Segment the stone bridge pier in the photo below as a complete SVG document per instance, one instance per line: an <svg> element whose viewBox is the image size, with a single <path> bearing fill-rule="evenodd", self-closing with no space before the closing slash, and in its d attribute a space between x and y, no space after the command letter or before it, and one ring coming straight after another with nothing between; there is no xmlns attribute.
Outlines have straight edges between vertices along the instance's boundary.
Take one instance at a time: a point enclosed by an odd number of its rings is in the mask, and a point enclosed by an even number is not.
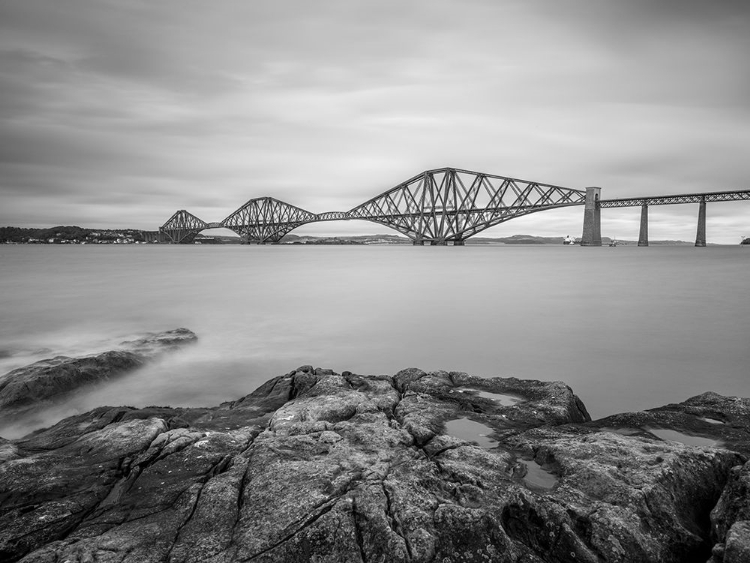
<svg viewBox="0 0 750 563"><path fill-rule="evenodd" d="M699 209L697 229L695 245L697 247L706 247L706 201L705 197L701 199L699 205Z"/></svg>
<svg viewBox="0 0 750 563"><path fill-rule="evenodd" d="M600 202L601 188L597 187L587 187L585 199L583 232L581 240L581 246L602 246L601 233L601 207Z"/></svg>
<svg viewBox="0 0 750 563"><path fill-rule="evenodd" d="M648 203L644 203L641 207L641 214L638 247L645 247L649 246L648 239Z"/></svg>

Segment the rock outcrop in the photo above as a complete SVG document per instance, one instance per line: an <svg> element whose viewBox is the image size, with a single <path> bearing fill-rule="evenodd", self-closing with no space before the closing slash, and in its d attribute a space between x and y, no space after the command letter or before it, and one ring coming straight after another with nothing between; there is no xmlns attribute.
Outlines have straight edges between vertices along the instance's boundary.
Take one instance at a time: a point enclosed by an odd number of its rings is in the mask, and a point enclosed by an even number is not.
<svg viewBox="0 0 750 563"><path fill-rule="evenodd" d="M712 533L713 538L716 543L710 563L742 563L750 561L750 461L743 466L737 466L732 469L728 483L718 503L711 513Z"/></svg>
<svg viewBox="0 0 750 563"><path fill-rule="evenodd" d="M28 366L16 369L0 378L0 422L18 417L26 412L39 409L61 399L82 386L101 382L131 371L141 366L147 361L164 352L195 341L197 336L188 329L177 329L148 335L138 340L123 342L120 349L83 357L74 358L63 356L42 360Z"/></svg>
<svg viewBox="0 0 750 563"><path fill-rule="evenodd" d="M682 403L669 405L640 412L619 414L604 418L592 423L591 426L608 429L629 435L673 437L673 439L726 447L750 457L750 398L725 397L712 392L708 392L689 399Z"/></svg>
<svg viewBox="0 0 750 563"><path fill-rule="evenodd" d="M213 408L99 408L18 440L0 442L0 560L31 562L350 562L704 562L709 558L734 563L747 547L747 459L740 451L714 447L696 447L661 439L639 427L633 436L604 429L614 421L593 422L578 398L564 383L474 378L462 373L404 370L393 376L365 376L304 367L269 381L245 398Z"/></svg>

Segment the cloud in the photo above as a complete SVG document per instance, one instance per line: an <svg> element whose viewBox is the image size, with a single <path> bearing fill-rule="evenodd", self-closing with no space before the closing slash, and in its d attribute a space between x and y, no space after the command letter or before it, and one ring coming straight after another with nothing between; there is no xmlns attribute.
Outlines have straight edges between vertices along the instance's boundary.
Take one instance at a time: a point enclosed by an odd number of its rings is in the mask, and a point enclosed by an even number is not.
<svg viewBox="0 0 750 563"><path fill-rule="evenodd" d="M134 227L153 228L182 207L208 220L220 220L253 196L270 195L311 210L348 209L427 168L454 166L578 188L600 184L608 197L746 188L750 167L743 150L750 142L750 81L743 55L750 51L750 10L743 1L714 2L651 0L589 2L584 0L362 2L326 0L320 2L142 1L27 0L0 4L0 187L4 201L0 224L100 222L107 216ZM543 214L518 226L550 231Z"/></svg>

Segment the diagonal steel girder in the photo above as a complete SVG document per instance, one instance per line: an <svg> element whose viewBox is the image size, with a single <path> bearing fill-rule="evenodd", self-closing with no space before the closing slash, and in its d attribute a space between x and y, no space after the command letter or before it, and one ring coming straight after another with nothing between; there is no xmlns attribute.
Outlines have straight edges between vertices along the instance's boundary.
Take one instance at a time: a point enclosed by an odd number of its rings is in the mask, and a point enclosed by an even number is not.
<svg viewBox="0 0 750 563"><path fill-rule="evenodd" d="M483 230L519 216L548 209L581 204L585 203L585 191L493 175L452 168L443 168L424 172L354 208L347 213L349 219L362 219L386 225L416 240L426 240L438 242L461 241Z"/></svg>
<svg viewBox="0 0 750 563"><path fill-rule="evenodd" d="M277 242L287 233L304 224L316 221L316 215L308 211L271 197L261 197L250 200L222 221L222 226L231 230L243 237L248 241L263 244L267 242Z"/></svg>
<svg viewBox="0 0 750 563"><path fill-rule="evenodd" d="M185 210L179 210L173 214L173 216L158 230L162 233L173 243L190 243L200 231L208 227L208 224Z"/></svg>

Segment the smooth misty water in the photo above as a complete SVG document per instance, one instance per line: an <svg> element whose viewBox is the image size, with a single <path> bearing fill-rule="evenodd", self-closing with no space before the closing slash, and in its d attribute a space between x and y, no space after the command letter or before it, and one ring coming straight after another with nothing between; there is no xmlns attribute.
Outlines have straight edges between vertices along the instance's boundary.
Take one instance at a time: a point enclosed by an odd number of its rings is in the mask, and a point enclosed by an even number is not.
<svg viewBox="0 0 750 563"><path fill-rule="evenodd" d="M571 385L595 418L617 412L643 409L679 401L708 390L730 395L750 396L750 247L649 247L588 248L555 246L435 247L387 246L2 246L0 255L0 373L55 354L79 354L112 348L113 343L147 332L186 326L198 334L200 342L136 373L77 396L53 414L60 417L101 405L213 405L247 394L265 380L304 364L368 374L392 374L405 367L458 370L485 377L500 376L564 381ZM0 430L7 437L21 430Z"/></svg>

